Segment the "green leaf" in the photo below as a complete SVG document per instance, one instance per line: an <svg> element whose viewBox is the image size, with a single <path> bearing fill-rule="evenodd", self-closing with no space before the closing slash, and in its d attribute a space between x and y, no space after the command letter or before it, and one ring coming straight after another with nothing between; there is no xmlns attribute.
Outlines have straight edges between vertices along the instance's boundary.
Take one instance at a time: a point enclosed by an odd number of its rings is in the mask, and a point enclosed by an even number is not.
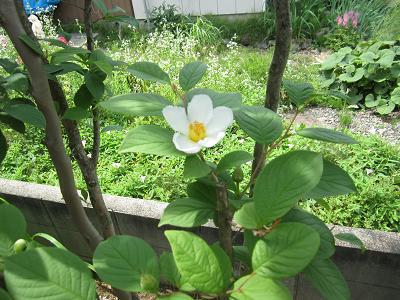
<svg viewBox="0 0 400 300"><path fill-rule="evenodd" d="M77 121L90 117L90 112L86 109L79 107L74 107L72 108L68 108L64 114L63 117L63 119L65 119Z"/></svg>
<svg viewBox="0 0 400 300"><path fill-rule="evenodd" d="M13 298L17 299L32 300L54 298L56 294L58 299L85 300L95 298L95 290L96 284L90 271L82 260L70 252L56 248L49 248L43 247L23 252L6 259L5 268L5 280L8 289Z"/></svg>
<svg viewBox="0 0 400 300"><path fill-rule="evenodd" d="M331 260L327 259L328 260L316 260L311 263L304 271L307 279L311 281L312 285L318 290L325 299L330 300L350 300L351 296L349 288L345 280L337 267Z"/></svg>
<svg viewBox="0 0 400 300"><path fill-rule="evenodd" d="M278 138L279 138L283 130L282 120L281 117L272 111L264 107L258 106L242 106L241 109L235 112L235 118L238 124L242 130L258 143L267 145L271 143Z"/></svg>
<svg viewBox="0 0 400 300"><path fill-rule="evenodd" d="M16 62L6 58L0 58L0 65L6 72L10 74L14 73L15 69L18 68L19 65Z"/></svg>
<svg viewBox="0 0 400 300"><path fill-rule="evenodd" d="M112 16L108 15L103 19L110 22L113 22L124 23L133 27L138 28L139 26L139 22L134 17L121 15L117 16Z"/></svg>
<svg viewBox="0 0 400 300"><path fill-rule="evenodd" d="M161 296L156 299L163 300L193 300L193 298L185 294L181 293L177 292L179 293L174 293L170 295Z"/></svg>
<svg viewBox="0 0 400 300"><path fill-rule="evenodd" d="M309 100L314 93L314 89L311 83L297 82L289 81L285 80L283 83L284 88L289 98L290 102L294 104L298 107L302 106L308 100Z"/></svg>
<svg viewBox="0 0 400 300"><path fill-rule="evenodd" d="M306 128L296 132L299 135L308 138L328 142L342 144L357 144L358 142L351 137L338 131L326 128Z"/></svg>
<svg viewBox="0 0 400 300"><path fill-rule="evenodd" d="M245 151L234 151L230 153L229 153L222 158L218 164L217 169L218 172L220 172L234 168L246 163L252 160L253 156L249 153Z"/></svg>
<svg viewBox="0 0 400 300"><path fill-rule="evenodd" d="M251 203L245 203L240 209L236 211L233 218L236 223L247 229L258 229L263 227L264 223L265 223L263 219L258 213L255 206L254 202L249 202Z"/></svg>
<svg viewBox="0 0 400 300"><path fill-rule="evenodd" d="M12 246L17 239L23 238L26 234L27 226L26 221L23 215L19 209L12 205L3 203L4 204L0 204L0 257L10 255L12 252Z"/></svg>
<svg viewBox="0 0 400 300"><path fill-rule="evenodd" d="M5 158L8 148L7 140L6 139L4 135L0 129L0 165Z"/></svg>
<svg viewBox="0 0 400 300"><path fill-rule="evenodd" d="M400 87L398 87L394 89L391 93L391 102L395 104L400 106Z"/></svg>
<svg viewBox="0 0 400 300"><path fill-rule="evenodd" d="M181 276L178 270L174 259L172 253L168 252L163 252L161 256L159 257L160 269L161 278L165 280L169 283L179 288L181 287L182 283Z"/></svg>
<svg viewBox="0 0 400 300"><path fill-rule="evenodd" d="M96 61L92 63L97 67L97 69L101 71L108 76L112 76L113 68L113 67L108 61L104 60L102 61Z"/></svg>
<svg viewBox="0 0 400 300"><path fill-rule="evenodd" d="M319 183L323 170L323 162L321 154L308 151L293 151L280 156L271 161L261 172L256 181L254 189L254 194L255 208L258 214L263 217L264 225L265 225L286 214L293 206Z"/></svg>
<svg viewBox="0 0 400 300"><path fill-rule="evenodd" d="M171 104L168 100L161 96L155 94L139 93L132 93L128 94L122 95L112 97L105 101L100 103L101 106L107 110L118 113L134 116L161 116L163 108Z"/></svg>
<svg viewBox="0 0 400 300"><path fill-rule="evenodd" d="M375 98L373 94L368 94L365 98L365 106L368 108L370 108L378 106L380 102L380 99L375 100Z"/></svg>
<svg viewBox="0 0 400 300"><path fill-rule="evenodd" d="M140 78L141 79L150 81L157 82L164 84L170 84L171 82L169 77L167 73L162 70L157 64L149 62L138 62L128 67L127 71L132 74Z"/></svg>
<svg viewBox="0 0 400 300"><path fill-rule="evenodd" d="M105 4L103 0L93 0L94 5L100 10L103 16L107 15L108 11L108 9Z"/></svg>
<svg viewBox="0 0 400 300"><path fill-rule="evenodd" d="M172 140L174 132L172 130L153 125L143 125L129 131L126 137L122 143L119 151L122 153L135 152L150 154L162 155L171 156L183 155L185 154L177 150Z"/></svg>
<svg viewBox="0 0 400 300"><path fill-rule="evenodd" d="M1 287L0 289L0 299L3 300L12 300L12 299L9 293L3 289Z"/></svg>
<svg viewBox="0 0 400 300"><path fill-rule="evenodd" d="M84 77L85 79L85 84L87 88L95 99L97 100L101 98L104 93L105 89L104 83L103 82L101 78L97 75L93 73L87 72Z"/></svg>
<svg viewBox="0 0 400 300"><path fill-rule="evenodd" d="M334 254L335 250L335 244L334 237L332 233L325 223L317 217L303 210L298 208L294 208L287 214L282 218L282 222L292 222L301 223L306 225L310 227L319 233L320 239L320 244L319 249L316 255L319 259L326 259L330 257Z"/></svg>
<svg viewBox="0 0 400 300"><path fill-rule="evenodd" d="M349 47L344 47L346 48L341 48L338 52L331 54L333 55L328 56L326 60L321 64L321 70L324 71L334 69L346 56L346 55L351 53L352 51L353 50Z"/></svg>
<svg viewBox="0 0 400 300"><path fill-rule="evenodd" d="M19 36L19 39L24 43L32 50L37 54L41 56L43 56L43 53L39 43L31 38L31 37L25 34Z"/></svg>
<svg viewBox="0 0 400 300"><path fill-rule="evenodd" d="M291 223L282 223L272 230L264 239L257 242L252 255L252 265L257 274L270 278L281 279L293 276L302 271L313 259L319 249L320 241L319 234L309 226L299 223Z"/></svg>
<svg viewBox="0 0 400 300"><path fill-rule="evenodd" d="M308 193L305 197L315 199L320 199L333 196L345 195L350 193L357 192L355 185L351 177L342 169L340 167L329 161L324 159L323 162L323 172L320 181L316 187Z"/></svg>
<svg viewBox="0 0 400 300"><path fill-rule="evenodd" d="M391 102L388 102L383 105L377 107L377 112L382 115L386 115L392 112L395 108L395 104Z"/></svg>
<svg viewBox="0 0 400 300"><path fill-rule="evenodd" d="M187 185L187 193L190 198L196 199L201 201L211 203L214 207L216 204L216 188L213 186L204 183L199 181L197 181Z"/></svg>
<svg viewBox="0 0 400 300"><path fill-rule="evenodd" d="M4 111L13 117L25 123L27 123L42 129L44 129L46 125L46 122L43 114L34 106L27 104L11 104L4 109Z"/></svg>
<svg viewBox="0 0 400 300"><path fill-rule="evenodd" d="M251 257L250 252L248 248L244 246L233 246L233 253L234 261L236 261L240 262L244 264L248 267L251 267Z"/></svg>
<svg viewBox="0 0 400 300"><path fill-rule="evenodd" d="M67 47L65 48L53 53L51 59L51 64L57 64L72 61L77 61L77 60L76 56L80 57L81 56L90 54L90 51L87 50L83 48L73 47Z"/></svg>
<svg viewBox="0 0 400 300"><path fill-rule="evenodd" d="M285 285L281 283L271 279L260 276L256 274L252 274L243 277L239 279L234 283L233 287L233 291L229 299L232 300L258 300L262 299L279 300L291 300L292 298L288 289Z"/></svg>
<svg viewBox="0 0 400 300"><path fill-rule="evenodd" d="M381 56L377 62L379 64L383 67L386 68L390 68L392 65L394 61L396 55L394 51L390 49L384 49L380 51Z"/></svg>
<svg viewBox="0 0 400 300"><path fill-rule="evenodd" d="M33 240L37 238L41 238L49 242L56 247L62 249L67 250L67 248L60 242L56 239L50 235L45 233L37 233L32 236L32 240Z"/></svg>
<svg viewBox="0 0 400 300"><path fill-rule="evenodd" d="M209 219L212 219L215 213L215 206L211 203L204 201L188 198L183 199L175 200L166 207L160 221L159 226L165 225L167 224L175 226L184 227L196 227L207 223Z"/></svg>
<svg viewBox="0 0 400 300"><path fill-rule="evenodd" d="M361 249L361 252L364 252L366 249L364 243L355 235L351 233L339 233L335 235L335 239L336 238L340 240L351 244Z"/></svg>
<svg viewBox="0 0 400 300"><path fill-rule="evenodd" d="M183 67L179 75L179 81L180 85L184 91L187 91L193 88L202 78L207 70L207 65L201 62L197 61L198 62L193 62L188 64Z"/></svg>
<svg viewBox="0 0 400 300"><path fill-rule="evenodd" d="M14 130L22 134L26 133L25 132L25 127L24 123L19 120L8 115L4 113L0 112L0 122L7 125Z"/></svg>
<svg viewBox="0 0 400 300"><path fill-rule="evenodd" d="M207 175L211 172L211 170L207 163L201 160L198 156L194 155L191 155L186 157L184 167L184 171L183 173L184 177L189 178L196 178L203 177Z"/></svg>
<svg viewBox="0 0 400 300"><path fill-rule="evenodd" d="M354 73L355 74L348 73L344 73L339 76L339 80L349 83L353 83L358 81L362 79L366 72L364 68L357 68Z"/></svg>
<svg viewBox="0 0 400 300"><path fill-rule="evenodd" d="M83 109L87 109L93 104L94 98L87 87L86 84L82 84L74 96L74 102L76 106L81 108Z"/></svg>
<svg viewBox="0 0 400 300"><path fill-rule="evenodd" d="M222 275L224 279L224 284L225 288L229 287L231 283L231 279L233 278L233 269L232 264L230 259L226 253L220 246L218 243L214 243L211 247L217 259L218 260Z"/></svg>
<svg viewBox="0 0 400 300"><path fill-rule="evenodd" d="M200 292L217 294L223 291L225 283L219 261L214 252L207 244L204 240L194 234L189 232L168 230L164 232L171 246L174 258L179 271L183 279Z"/></svg>
<svg viewBox="0 0 400 300"><path fill-rule="evenodd" d="M193 96L203 94L207 95L211 98L214 107L223 106L230 108L234 110L240 108L242 102L242 98L240 94L238 93L222 93L216 92L210 89L206 89L200 88L202 89L194 89L186 93L186 97L189 103L193 97Z"/></svg>
<svg viewBox="0 0 400 300"><path fill-rule="evenodd" d="M143 240L135 237L130 236L118 235L101 242L94 252L93 264L97 273L101 279L112 286L127 291L134 292L145 291L141 285L141 279L145 276L150 276L156 280L157 286L159 279L159 269L157 256L153 249Z"/></svg>
<svg viewBox="0 0 400 300"><path fill-rule="evenodd" d="M9 76L3 80L2 85L5 89L8 89L18 91L25 94L28 91L29 83L28 79L26 75L22 73L14 73Z"/></svg>

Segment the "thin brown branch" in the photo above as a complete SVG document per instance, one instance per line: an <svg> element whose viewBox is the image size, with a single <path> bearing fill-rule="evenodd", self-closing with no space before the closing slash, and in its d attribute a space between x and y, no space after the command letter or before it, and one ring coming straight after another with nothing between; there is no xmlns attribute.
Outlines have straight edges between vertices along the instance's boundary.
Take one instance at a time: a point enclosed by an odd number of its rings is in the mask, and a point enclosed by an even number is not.
<svg viewBox="0 0 400 300"><path fill-rule="evenodd" d="M92 110L93 118L93 138L92 155L91 159L93 167L97 168L98 161L100 152L100 133L101 135L100 126L100 117L98 108L94 107Z"/></svg>
<svg viewBox="0 0 400 300"><path fill-rule="evenodd" d="M3 0L0 9L0 16L2 24L10 39L25 65L28 71L32 90L32 94L39 109L44 115L46 122L45 135L46 133L45 143L56 170L59 180L61 192L74 223L93 251L102 239L102 238L89 220L83 208L80 198L78 194L72 169L71 161L66 153L62 137L60 121L55 108L46 73L44 69L42 58L18 38L30 32L25 30L23 23L27 23L24 11L20 2L12 0Z"/></svg>

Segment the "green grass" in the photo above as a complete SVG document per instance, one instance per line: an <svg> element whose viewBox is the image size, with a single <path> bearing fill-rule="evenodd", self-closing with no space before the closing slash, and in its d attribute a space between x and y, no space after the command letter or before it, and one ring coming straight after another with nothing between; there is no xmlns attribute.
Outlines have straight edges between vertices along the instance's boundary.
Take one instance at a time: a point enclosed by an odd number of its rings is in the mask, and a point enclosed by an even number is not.
<svg viewBox="0 0 400 300"><path fill-rule="evenodd" d="M299 137L294 137L273 155L292 149L309 149L322 152L329 158L347 170L354 179L360 193L341 197L335 197L319 204L311 201L300 204L307 209L313 211L325 221L337 224L394 231L399 231L400 188L393 183L393 177L400 174L400 162L398 158L400 146L392 146L375 137L356 137L361 144L348 146L326 144L309 140ZM225 49L210 46L198 52L200 46L195 40L183 35L164 32L152 34L148 37L137 35L122 41L104 39L102 46L113 58L132 63L140 59L156 62L177 82L179 70L185 63L199 59L208 63L209 67L207 74L199 86L227 92L241 92L245 104L261 104L264 100L267 68L272 58L272 51L263 52L239 47L232 43ZM185 181L182 176L183 166L183 158L169 158L138 154L119 154L118 149L128 129L144 124L153 123L166 125L161 119L151 118L131 118L104 113L103 126L119 124L125 130L102 133L101 153L98 172L103 191L111 194L169 201L185 196ZM10 146L9 152L0 170L1 176L7 178L55 185L59 182L43 143L44 133L29 127L25 136L5 130ZM112 80L106 81L111 94L145 91L159 93L176 102L169 88L162 85L145 83L121 72L116 72ZM286 79L309 81L315 86L317 92L322 93L318 71L319 66L307 54L291 54L289 64L285 74ZM233 126L222 143L205 153L209 160L219 159L228 152L241 149L252 152L253 144L237 126ZM66 75L62 79L64 89L70 101L82 82L82 78L75 75ZM90 126L82 121L81 129L88 151L91 143ZM333 106L343 105L326 96L317 96L313 102ZM75 162L74 169L79 187L83 189L85 185ZM0 52L0 56L11 55L5 51ZM248 177L249 166L245 168Z"/></svg>

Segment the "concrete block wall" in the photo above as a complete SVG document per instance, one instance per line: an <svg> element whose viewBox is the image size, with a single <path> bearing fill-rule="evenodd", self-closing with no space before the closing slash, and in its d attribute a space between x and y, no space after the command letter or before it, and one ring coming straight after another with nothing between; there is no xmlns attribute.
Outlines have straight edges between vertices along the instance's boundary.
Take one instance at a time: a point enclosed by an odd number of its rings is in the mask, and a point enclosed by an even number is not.
<svg viewBox="0 0 400 300"><path fill-rule="evenodd" d="M389 300L400 299L400 237L398 233L393 233L329 225L334 233L345 232L352 232L362 239L368 250L363 254L357 249L342 242L337 242L337 251L333 258L345 277L352 291L352 299L359 300ZM71 220L58 188L49 186L10 180L0 179L0 196L21 209L27 219L30 233L45 232L55 237L69 249L84 258L90 259L90 251ZM132 235L142 238L152 245L158 253L169 249L168 243L163 233L167 228L158 228L158 222L163 210L167 204L162 202L106 195L105 200L111 214L118 233ZM296 300L313 300L322 299L306 279L301 275L287 282ZM211 223L193 230L209 242L217 241L217 232ZM86 206L87 213L97 227L98 226L91 208Z"/></svg>

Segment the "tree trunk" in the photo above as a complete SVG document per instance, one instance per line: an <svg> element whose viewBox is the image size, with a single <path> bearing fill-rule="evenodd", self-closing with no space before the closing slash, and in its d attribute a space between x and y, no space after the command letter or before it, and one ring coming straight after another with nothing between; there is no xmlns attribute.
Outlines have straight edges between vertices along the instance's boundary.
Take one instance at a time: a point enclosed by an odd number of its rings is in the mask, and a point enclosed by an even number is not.
<svg viewBox="0 0 400 300"><path fill-rule="evenodd" d="M266 94L264 106L275 112L278 110L280 99L280 92L284 71L286 67L289 55L291 43L292 35L290 12L290 0L279 0L274 2L274 6L276 13L276 43L272 61L269 69L266 90ZM259 163L264 164L265 156L263 145L256 143L253 154L254 158L252 166L252 172L255 173L255 177L257 177L262 168L255 169ZM253 188L252 186L250 194Z"/></svg>
<svg viewBox="0 0 400 300"><path fill-rule="evenodd" d="M44 69L42 58L18 38L22 35L27 35L23 21L26 25L26 18L24 11L20 2L11 0L3 0L0 9L0 16L2 25L10 38L14 46L28 70L32 90L32 94L39 109L44 115L46 122L45 135L46 133L45 143L57 173L59 179L60 189L74 223L93 251L100 242L102 238L88 218L85 212L78 194L72 169L71 161L66 153L63 141L61 130L60 121L54 106L49 84L47 79L47 75ZM23 18L19 17L22 12Z"/></svg>

